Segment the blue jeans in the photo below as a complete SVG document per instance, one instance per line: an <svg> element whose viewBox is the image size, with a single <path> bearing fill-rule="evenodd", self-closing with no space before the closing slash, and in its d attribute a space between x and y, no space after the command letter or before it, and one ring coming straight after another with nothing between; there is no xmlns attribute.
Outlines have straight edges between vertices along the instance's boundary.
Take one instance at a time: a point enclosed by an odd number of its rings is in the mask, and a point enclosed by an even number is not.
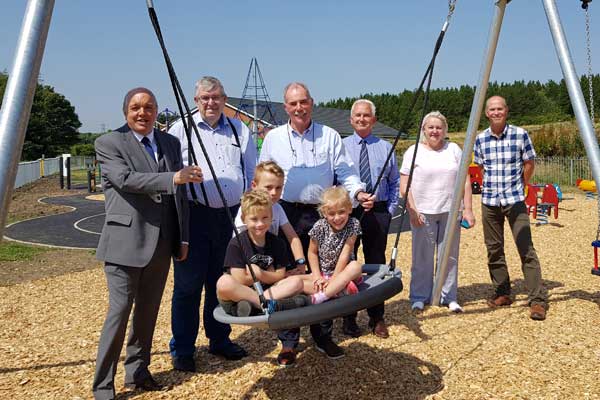
<svg viewBox="0 0 600 400"><path fill-rule="evenodd" d="M174 261L174 285L171 320L173 337L170 342L170 351L172 356L193 356L199 328L200 301L203 288L205 288L205 301L203 311L203 318L205 333L211 349L218 349L230 343L229 336L231 332L231 327L215 320L212 313L218 304L216 293L216 283L223 271L223 264L227 246L232 237L233 229L225 209L215 209L190 203L190 249L187 260L180 262ZM231 215L235 217L239 206L230 207Z"/></svg>

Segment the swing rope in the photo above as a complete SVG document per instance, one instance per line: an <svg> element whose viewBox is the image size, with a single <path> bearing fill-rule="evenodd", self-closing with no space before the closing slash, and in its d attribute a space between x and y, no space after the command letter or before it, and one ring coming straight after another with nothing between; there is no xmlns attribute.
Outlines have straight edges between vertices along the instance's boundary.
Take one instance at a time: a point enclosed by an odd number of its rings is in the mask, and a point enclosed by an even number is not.
<svg viewBox="0 0 600 400"><path fill-rule="evenodd" d="M421 116L415 141L415 147L411 163L410 171L406 189L401 196L403 200L400 206L400 226L396 235L395 241L390 260L389 267L390 271L394 270L396 266L397 249L401 231L407 211L407 197L411 186L416 159L417 152L420 140L420 126L426 112L429 102L429 95L435 62L451 19L454 13L457 0L448 0L448 14L435 44L433 54L429 64L411 103L406 114L405 120L397 134L379 175L373 188L375 194L382 179L388 164L395 151L396 147L401 135L406 132L412 120L411 118L413 110L422 92L424 92L423 104ZM425 92L423 90L426 81L427 81Z"/></svg>
<svg viewBox="0 0 600 400"><path fill-rule="evenodd" d="M261 305L265 313L269 312L267 303L261 283L256 277L252 265L248 259L238 231L221 186L209 157L208 153L199 133L198 128L193 119L192 113L186 100L184 94L167 51L152 0L146 1L151 22L157 36L167 68L171 83L178 106L189 146L188 147L194 163L198 166L197 158L193 149L190 129L191 127L199 144L215 183L216 188L223 203L226 214L233 228L233 231L253 281L253 285L258 294ZM188 116L188 122L186 126L184 115ZM194 192L192 186L192 194Z"/></svg>

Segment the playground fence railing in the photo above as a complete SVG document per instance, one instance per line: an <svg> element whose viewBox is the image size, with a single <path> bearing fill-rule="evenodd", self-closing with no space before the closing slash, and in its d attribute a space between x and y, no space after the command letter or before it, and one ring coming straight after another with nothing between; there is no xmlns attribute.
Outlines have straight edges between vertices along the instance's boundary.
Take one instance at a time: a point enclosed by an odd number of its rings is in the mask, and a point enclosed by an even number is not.
<svg viewBox="0 0 600 400"><path fill-rule="evenodd" d="M27 184L35 181L43 177L59 173L60 169L61 157L57 157L53 158L46 158L33 161L19 162L14 188L18 188ZM73 156L70 158L71 166L71 170L78 170L87 168L87 166L93 163L95 157L83 156Z"/></svg>
<svg viewBox="0 0 600 400"><path fill-rule="evenodd" d="M536 157L534 175L531 182L538 183L552 183L561 186L569 186L574 187L578 178L592 180L593 178L589 162L586 157L576 158L550 157Z"/></svg>
<svg viewBox="0 0 600 400"><path fill-rule="evenodd" d="M538 183L555 183L561 186L575 186L577 178L586 179L593 179L588 159L584 157L578 158L548 157L536 158L536 163L534 175L532 181ZM60 170L61 157L54 157L19 163L17 175L14 188L17 188L46 176L58 173ZM87 168L94 161L94 157L80 156L71 156L71 170L79 170Z"/></svg>

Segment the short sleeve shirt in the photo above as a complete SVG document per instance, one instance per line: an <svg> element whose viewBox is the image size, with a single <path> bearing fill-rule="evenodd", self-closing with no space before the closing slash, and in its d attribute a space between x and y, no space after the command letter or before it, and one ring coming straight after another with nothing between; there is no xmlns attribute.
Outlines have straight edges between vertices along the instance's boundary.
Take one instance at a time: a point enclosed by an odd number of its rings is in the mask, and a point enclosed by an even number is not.
<svg viewBox="0 0 600 400"><path fill-rule="evenodd" d="M350 217L345 227L336 232L331 227L325 218L319 219L309 232L310 238L316 241L318 245L318 252L320 268L322 273L328 275L333 274L340 254L344 244L352 236L362 234L360 223L355 217ZM355 254L352 251L352 260Z"/></svg>
<svg viewBox="0 0 600 400"><path fill-rule="evenodd" d="M412 185L410 189L418 212L426 214L438 214L449 212L451 208L452 198L462 153L460 148L456 143L448 142L439 150L433 150L423 146L418 146L413 175ZM411 145L404 154L400 171L401 175L409 175L415 146Z"/></svg>
<svg viewBox="0 0 600 400"><path fill-rule="evenodd" d="M289 258L285 244L281 239L269 232L266 233L265 246L261 247L251 244L248 232L244 231L239 234L242 244L244 252L240 249L238 241L234 236L230 241L225 254L224 267L225 272L229 272L230 268L246 268L246 260L252 257L256 253L271 256L273 259L273 265L275 269L284 268L290 264ZM246 258L244 257L245 252Z"/></svg>
<svg viewBox="0 0 600 400"><path fill-rule="evenodd" d="M289 221L282 206L278 203L274 203L272 206L272 217L273 215L272 223L268 231L274 234L274 235L278 235L279 229L282 225L289 223ZM240 231L246 230L246 225L242 222L241 215L241 208L239 208L235 220L235 224L239 232Z"/></svg>
<svg viewBox="0 0 600 400"><path fill-rule="evenodd" d="M474 163L483 166L484 171L482 193L482 203L488 206L502 206L514 204L525 199L522 175L523 171L523 161L533 160L536 156L531 139L527 131L519 127L507 124L501 136L497 137L493 135L490 128L477 135L474 148Z"/></svg>

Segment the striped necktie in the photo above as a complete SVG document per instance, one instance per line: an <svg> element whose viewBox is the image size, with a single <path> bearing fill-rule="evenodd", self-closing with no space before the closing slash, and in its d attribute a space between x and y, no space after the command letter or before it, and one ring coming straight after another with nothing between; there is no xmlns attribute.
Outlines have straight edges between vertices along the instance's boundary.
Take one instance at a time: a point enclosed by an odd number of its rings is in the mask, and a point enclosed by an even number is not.
<svg viewBox="0 0 600 400"><path fill-rule="evenodd" d="M156 162L156 160L153 148L152 149L151 143L148 137L146 137L146 136L142 138L141 143L143 144L146 151L155 162Z"/></svg>
<svg viewBox="0 0 600 400"><path fill-rule="evenodd" d="M367 146L366 140L363 139L360 141L361 147L359 165L360 174L360 178L362 182L366 184L366 190L368 193L372 193L373 187L372 188L371 174L368 155Z"/></svg>

